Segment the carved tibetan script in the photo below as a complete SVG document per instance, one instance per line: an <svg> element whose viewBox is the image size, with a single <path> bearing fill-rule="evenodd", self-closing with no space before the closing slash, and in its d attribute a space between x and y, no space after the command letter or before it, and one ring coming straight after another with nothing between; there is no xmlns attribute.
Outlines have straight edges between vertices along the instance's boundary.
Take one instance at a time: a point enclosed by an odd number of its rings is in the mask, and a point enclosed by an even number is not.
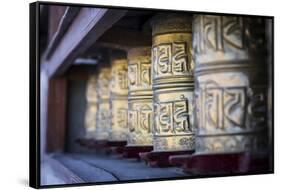
<svg viewBox="0 0 281 190"><path fill-rule="evenodd" d="M151 64L148 62L144 62L138 61L140 62L137 62L129 64L128 69L128 74L130 85L129 85L131 89L140 88L146 88L151 85Z"/></svg>
<svg viewBox="0 0 281 190"><path fill-rule="evenodd" d="M99 125L102 126L100 127L104 129L108 127L109 125L109 120L110 114L109 110L104 109L100 109L99 112Z"/></svg>
<svg viewBox="0 0 281 190"><path fill-rule="evenodd" d="M118 69L116 75L117 79L117 83L118 83L120 89L128 89L128 83L127 72L127 68L123 67L125 68Z"/></svg>
<svg viewBox="0 0 281 190"><path fill-rule="evenodd" d="M243 19L242 17L232 17L226 16L228 17L216 16L199 16L199 18L195 19L194 30L194 40L193 46L195 53L202 53L200 54L206 53L207 50L218 51L224 52L229 50L229 48L234 48L240 50L244 49L245 40L245 36L243 28L244 28Z"/></svg>
<svg viewBox="0 0 281 190"><path fill-rule="evenodd" d="M170 134L185 133L191 131L189 128L188 109L188 101L186 100L181 100L177 101L173 101L157 103L155 105L155 112L156 110L155 119L156 124L155 126L155 130L156 134Z"/></svg>
<svg viewBox="0 0 281 190"><path fill-rule="evenodd" d="M128 114L129 120L129 122L128 123L130 132L139 131L145 131L148 133L152 132L151 131L152 119L152 110L150 106L144 104L141 108L134 110L130 110Z"/></svg>
<svg viewBox="0 0 281 190"><path fill-rule="evenodd" d="M118 108L117 114L117 118L118 126L125 129L127 126L127 109L121 108L119 110Z"/></svg>
<svg viewBox="0 0 281 190"><path fill-rule="evenodd" d="M265 114L258 114L262 112L265 113L265 92L258 92L256 89L254 93L249 93L250 89L245 86L225 87L220 87L215 83L210 81L201 84L198 92L198 96L196 99L198 108L197 113L198 120L200 128L204 128L207 130L218 129L225 130L226 128L237 127L243 129L250 129L251 125L248 125L247 122L256 123L255 126L264 124L265 120Z"/></svg>
<svg viewBox="0 0 281 190"><path fill-rule="evenodd" d="M188 66L187 46L187 42L174 42L172 43L164 43L153 47L152 52L152 60L154 68L154 78L164 77L168 76L179 75L186 75L189 69Z"/></svg>

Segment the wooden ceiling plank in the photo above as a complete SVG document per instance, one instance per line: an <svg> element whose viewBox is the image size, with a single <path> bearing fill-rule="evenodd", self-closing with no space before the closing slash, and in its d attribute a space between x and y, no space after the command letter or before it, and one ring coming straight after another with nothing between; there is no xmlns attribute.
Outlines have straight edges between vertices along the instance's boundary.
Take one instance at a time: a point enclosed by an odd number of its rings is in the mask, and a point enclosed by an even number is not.
<svg viewBox="0 0 281 190"><path fill-rule="evenodd" d="M44 62L49 65L48 70L49 76L62 75L66 70L73 62L76 58L96 42L101 35L126 14L125 10L106 9L98 8L82 8L74 19L72 23L53 52L49 59L44 59Z"/></svg>

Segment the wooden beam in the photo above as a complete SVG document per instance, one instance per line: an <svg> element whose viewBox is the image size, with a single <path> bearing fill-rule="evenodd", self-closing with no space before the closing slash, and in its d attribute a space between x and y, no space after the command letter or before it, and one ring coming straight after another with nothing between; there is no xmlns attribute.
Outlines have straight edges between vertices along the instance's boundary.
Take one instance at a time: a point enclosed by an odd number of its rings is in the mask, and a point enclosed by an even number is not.
<svg viewBox="0 0 281 190"><path fill-rule="evenodd" d="M104 47L119 49L127 51L129 49L133 47L146 46L151 46L152 42L152 40L151 33L144 32L137 30L123 28L117 27L113 27L104 33L100 39L95 43L98 45Z"/></svg>
<svg viewBox="0 0 281 190"><path fill-rule="evenodd" d="M73 20L77 15L79 12L80 8L76 7L67 7L67 8L64 14L61 19L57 30L51 40L47 48L45 53L46 59L49 59L50 57L54 52L54 51L62 39L64 35L70 26Z"/></svg>
<svg viewBox="0 0 281 190"><path fill-rule="evenodd" d="M75 80L84 81L88 80L91 75L97 70L97 65L72 65L67 71L65 74L66 78L69 80Z"/></svg>
<svg viewBox="0 0 281 190"><path fill-rule="evenodd" d="M74 60L88 48L93 45L102 34L121 18L125 15L126 11L124 10L111 9L95 8L81 8L81 9L64 35L60 42L55 49L48 59L44 59L44 62L47 62L48 66L48 72L50 76L60 75L64 73L68 67L72 64Z"/></svg>

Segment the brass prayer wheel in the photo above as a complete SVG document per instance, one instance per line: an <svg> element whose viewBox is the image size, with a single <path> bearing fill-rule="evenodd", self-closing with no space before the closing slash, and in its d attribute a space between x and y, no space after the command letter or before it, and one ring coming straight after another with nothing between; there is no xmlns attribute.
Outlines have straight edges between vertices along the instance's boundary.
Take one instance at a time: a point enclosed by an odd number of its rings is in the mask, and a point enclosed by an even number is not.
<svg viewBox="0 0 281 190"><path fill-rule="evenodd" d="M97 82L97 93L98 97L97 106L97 125L95 139L98 140L108 140L109 136L110 124L111 120L110 119L110 93L109 86L111 73L111 69L110 66L104 66L99 69L98 77Z"/></svg>
<svg viewBox="0 0 281 190"><path fill-rule="evenodd" d="M267 146L266 101L266 72L266 51L264 46L265 42L265 24L263 19L251 17L252 18L241 17L200 15L195 17L193 28L193 46L195 54L195 84L196 114L195 119L197 128L196 137L196 152L200 153L239 152L265 150Z"/></svg>
<svg viewBox="0 0 281 190"><path fill-rule="evenodd" d="M127 124L128 102L128 67L127 59L125 58L116 58L111 61L112 67L111 71L110 90L110 102L111 118L110 135L109 140L112 141L125 141L127 140L128 128Z"/></svg>
<svg viewBox="0 0 281 190"><path fill-rule="evenodd" d="M128 112L128 124L129 128L128 141L128 146L152 146L152 131L153 117L152 119L153 111L152 91L151 68L151 46L147 47L141 47L133 48L128 51L128 72L129 84L128 105L129 103Z"/></svg>
<svg viewBox="0 0 281 190"><path fill-rule="evenodd" d="M195 138L193 130L193 104L192 106L193 98L194 83L193 74L193 66L191 50L192 50L192 17L188 15L178 14L165 14L167 15L162 15L152 21L152 33L153 37L152 42L152 64L153 70L152 74L153 78L152 86L153 90L154 118L154 127L153 134L154 151L193 151L195 148Z"/></svg>
<svg viewBox="0 0 281 190"><path fill-rule="evenodd" d="M97 93L96 89L97 77L96 75L92 75L88 80L87 82L86 95L87 105L85 118L86 134L86 138L95 138L96 123L97 105Z"/></svg>

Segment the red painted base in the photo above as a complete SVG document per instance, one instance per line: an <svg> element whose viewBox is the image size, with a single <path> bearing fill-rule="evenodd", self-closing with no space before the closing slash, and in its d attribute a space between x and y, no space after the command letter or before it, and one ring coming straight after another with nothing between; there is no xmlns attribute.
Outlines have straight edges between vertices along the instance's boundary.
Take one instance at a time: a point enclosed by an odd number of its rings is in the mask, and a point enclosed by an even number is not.
<svg viewBox="0 0 281 190"><path fill-rule="evenodd" d="M124 146L114 146L116 147L111 147L111 150L113 153L120 154L122 155L124 150Z"/></svg>
<svg viewBox="0 0 281 190"><path fill-rule="evenodd" d="M88 142L88 148L93 149L102 149L106 147L108 147L108 141L106 140L94 140L94 139Z"/></svg>
<svg viewBox="0 0 281 190"><path fill-rule="evenodd" d="M105 151L106 154L109 154L113 152L118 153L118 154L123 153L122 149L123 151L124 146L126 146L127 142L125 141L114 141L100 140L88 139L84 139L80 138L82 139L77 139L76 142L80 145L88 148L89 149L94 149L98 151Z"/></svg>
<svg viewBox="0 0 281 190"><path fill-rule="evenodd" d="M86 140L87 140L89 139L79 138L74 141L81 146L85 146L86 142Z"/></svg>
<svg viewBox="0 0 281 190"><path fill-rule="evenodd" d="M195 151L179 151L161 152L155 152L151 151L153 152L140 153L140 158L146 162L150 167L168 167L172 166L169 161L169 157L175 155L191 154Z"/></svg>
<svg viewBox="0 0 281 190"><path fill-rule="evenodd" d="M103 153L108 154L112 153L111 148L110 150L110 146L107 140L91 140L88 144L88 148L91 149L93 149L99 152L105 152Z"/></svg>
<svg viewBox="0 0 281 190"><path fill-rule="evenodd" d="M80 146L87 147L91 146L92 144L93 139L80 138L76 140L76 144L77 142Z"/></svg>
<svg viewBox="0 0 281 190"><path fill-rule="evenodd" d="M168 159L172 165L181 166L184 172L189 173L204 175L213 174L228 174L254 172L269 172L269 159L268 154L261 154L239 153L229 153L227 154L204 154L182 155L178 155L172 156Z"/></svg>
<svg viewBox="0 0 281 190"><path fill-rule="evenodd" d="M108 146L115 147L122 147L127 145L127 142L125 141L109 141L107 142Z"/></svg>
<svg viewBox="0 0 281 190"><path fill-rule="evenodd" d="M124 158L135 158L140 159L139 153L140 155L140 153L149 152L153 150L153 146L125 146L123 150L123 153L122 154Z"/></svg>
<svg viewBox="0 0 281 190"><path fill-rule="evenodd" d="M108 146L110 147L110 151L114 153L121 154L122 154L123 150L127 143L126 141L108 141Z"/></svg>

